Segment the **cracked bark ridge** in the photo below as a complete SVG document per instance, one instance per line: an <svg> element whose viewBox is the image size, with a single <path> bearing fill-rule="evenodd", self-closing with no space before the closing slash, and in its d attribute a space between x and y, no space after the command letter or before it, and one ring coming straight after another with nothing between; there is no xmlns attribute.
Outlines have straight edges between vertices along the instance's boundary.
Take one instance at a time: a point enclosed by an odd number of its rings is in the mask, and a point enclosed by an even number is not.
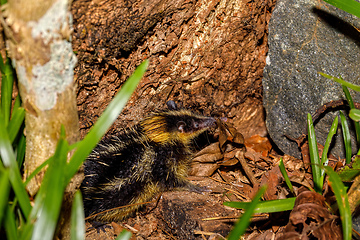
<svg viewBox="0 0 360 240"><path fill-rule="evenodd" d="M260 2L256 1L215 0L209 1L166 0L146 1L117 1L111 0L95 1L75 0L72 6L74 21L73 46L80 61L75 70L76 80L78 84L78 109L82 125L81 135L84 136L88 129L105 108L137 65L145 58L151 59L146 75L121 115L121 121L116 122L111 131L130 125L130 122L138 121L150 112L164 107L166 101L171 100L182 103L183 107L191 107L200 111L205 115L222 115L231 119L240 132L244 133L244 138L255 134L266 135L263 110L261 104L262 98L261 81L267 48L267 26L275 1ZM241 129L253 129L248 131Z"/></svg>
<svg viewBox="0 0 360 240"><path fill-rule="evenodd" d="M309 191L301 192L296 199L294 207L290 214L289 221L282 233L275 239L280 240L285 240L299 239L303 240L312 239L326 240L333 239L335 240L342 239L342 232L340 228L339 219L337 216L331 214L325 206L325 200L323 196L317 193Z"/></svg>

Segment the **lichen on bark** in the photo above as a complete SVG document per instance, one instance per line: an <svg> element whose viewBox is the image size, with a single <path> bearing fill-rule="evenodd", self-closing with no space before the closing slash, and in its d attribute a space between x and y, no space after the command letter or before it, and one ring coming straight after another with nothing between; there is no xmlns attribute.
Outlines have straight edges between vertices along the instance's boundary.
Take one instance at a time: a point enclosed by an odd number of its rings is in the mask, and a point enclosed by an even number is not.
<svg viewBox="0 0 360 240"><path fill-rule="evenodd" d="M22 0L16 1L10 0L5 9L6 23L11 31L11 37L7 42L8 49L18 76L18 82L20 93L26 113L25 119L26 151L24 166L24 180L41 164L53 154L60 134L61 125L64 125L68 140L71 144L78 140L78 121L76 105L75 88L73 77L73 71L76 61L71 45L72 18L69 9L69 2L65 0L37 1L33 4ZM38 191L45 169L27 184L27 189L32 197Z"/></svg>

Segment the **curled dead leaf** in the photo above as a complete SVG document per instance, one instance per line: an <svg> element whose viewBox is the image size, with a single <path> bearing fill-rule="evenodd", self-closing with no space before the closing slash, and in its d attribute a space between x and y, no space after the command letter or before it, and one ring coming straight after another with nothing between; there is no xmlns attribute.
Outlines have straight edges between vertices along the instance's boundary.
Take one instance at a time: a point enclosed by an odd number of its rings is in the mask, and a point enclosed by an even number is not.
<svg viewBox="0 0 360 240"><path fill-rule="evenodd" d="M205 154L198 156L193 159L193 163L215 163L219 160L223 158L225 156L221 153L216 153L212 154Z"/></svg>
<svg viewBox="0 0 360 240"><path fill-rule="evenodd" d="M206 177L211 176L219 167L220 166L216 163L208 164L210 163L194 163L196 164L192 164L192 166L189 172L189 175L193 176Z"/></svg>
<svg viewBox="0 0 360 240"><path fill-rule="evenodd" d="M220 150L218 142L210 145L203 149L195 155L195 156L191 164L191 168L189 172L189 175L196 176L211 176L219 167L219 166L217 162L222 159L224 158L223 154Z"/></svg>
<svg viewBox="0 0 360 240"><path fill-rule="evenodd" d="M280 170L278 166L276 166L269 171L262 175L260 183L260 185L265 185L265 183L268 187L264 195L263 196L265 200L273 200L278 199L278 186L279 186L282 179Z"/></svg>
<svg viewBox="0 0 360 240"><path fill-rule="evenodd" d="M259 136L260 135L254 135L251 137L246 139L245 142L246 149L251 148L255 151L261 153L262 157L266 157L271 150L272 148L272 146L268 138Z"/></svg>
<svg viewBox="0 0 360 240"><path fill-rule="evenodd" d="M276 238L277 240L294 239L324 239L322 240L334 239L332 240L342 239L342 233L338 222L338 217L331 214L325 206L325 198L321 195L315 192L308 191L304 191L298 195L293 209L290 214L288 223L281 234Z"/></svg>
<svg viewBox="0 0 360 240"><path fill-rule="evenodd" d="M213 174L220 166L232 166L238 164L239 161L236 157L237 152L242 151L240 152L245 152L244 139L242 134L237 131L230 123L225 122L220 119L217 119L217 124L220 131L219 138L219 142L210 145L197 153L194 158L192 162L192 166L189 174L197 176L209 176Z"/></svg>
<svg viewBox="0 0 360 240"><path fill-rule="evenodd" d="M219 162L219 165L222 166L232 166L236 165L239 161L235 158L224 158L223 160Z"/></svg>
<svg viewBox="0 0 360 240"><path fill-rule="evenodd" d="M232 124L227 122L221 121L221 119L217 119L217 124L220 131L219 138L220 149L224 152L226 148L226 143L230 142L239 145L243 145L244 143L244 138L242 134L235 129Z"/></svg>
<svg viewBox="0 0 360 240"><path fill-rule="evenodd" d="M200 151L195 154L195 158L202 155L209 154L219 154L217 153L221 152L219 144L219 142L215 142L217 143L213 143L208 146L204 148Z"/></svg>

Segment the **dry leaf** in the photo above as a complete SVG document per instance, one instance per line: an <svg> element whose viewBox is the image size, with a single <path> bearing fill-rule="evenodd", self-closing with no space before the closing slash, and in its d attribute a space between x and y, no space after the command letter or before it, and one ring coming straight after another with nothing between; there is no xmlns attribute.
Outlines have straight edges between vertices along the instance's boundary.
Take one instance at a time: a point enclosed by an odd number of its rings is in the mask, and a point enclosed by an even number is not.
<svg viewBox="0 0 360 240"><path fill-rule="evenodd" d="M266 157L271 150L272 148L272 146L268 138L262 137L258 135L255 135L251 137L246 139L245 141L245 145L247 148L252 148L253 150L262 154L262 157Z"/></svg>
<svg viewBox="0 0 360 240"><path fill-rule="evenodd" d="M226 143L230 142L239 145L243 145L244 143L244 138L241 133L238 132L232 125L232 124L222 121L219 119L217 119L217 124L220 131L219 137L220 149L224 152L226 148Z"/></svg>
<svg viewBox="0 0 360 240"><path fill-rule="evenodd" d="M191 170L189 171L189 175L193 176L206 177L211 176L219 167L219 165L215 163L210 164L208 163L194 163L196 164L192 164Z"/></svg>
<svg viewBox="0 0 360 240"><path fill-rule="evenodd" d="M325 198L321 195L315 192L305 191L300 193L296 199L294 207L290 214L288 223L281 234L276 238L277 240L294 239L328 239L335 240L342 239L342 233L340 227L340 225L337 221L339 220L337 216L331 214L325 206Z"/></svg>

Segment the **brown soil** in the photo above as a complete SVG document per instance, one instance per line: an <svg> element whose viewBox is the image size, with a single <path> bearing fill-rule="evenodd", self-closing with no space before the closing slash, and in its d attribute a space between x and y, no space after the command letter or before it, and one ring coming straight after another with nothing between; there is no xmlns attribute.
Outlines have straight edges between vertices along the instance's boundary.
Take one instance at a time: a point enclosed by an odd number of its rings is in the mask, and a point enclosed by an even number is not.
<svg viewBox="0 0 360 240"><path fill-rule="evenodd" d="M88 230L87 239L112 239L125 228L133 233L133 239L220 239L227 236L233 225L240 215L242 211L222 206L224 201L250 201L260 186L266 183L270 186L265 195L266 200L292 195L285 190L277 165L280 159L268 139L264 120L265 116L262 104L262 94L261 81L268 47L267 42L267 26L276 0L261 1L237 0L220 1L158 0L152 1L76 0L71 4L74 21L73 46L78 58L78 64L75 71L75 78L78 85L77 97L82 138L101 114L125 81L140 63L145 59L150 59L150 65L144 77L130 101L108 133L114 133L117 129L134 124L150 112L165 108L165 103L169 100L173 100L183 107L199 112L205 115L228 117L228 123L235 127L234 132L241 133L245 139L246 153L244 149L244 143L229 137L224 129L219 128L215 134L214 143L197 157L191 172L195 183L212 189L210 193L201 194L177 191L164 193L157 203L150 203L133 217L121 223L111 223L112 228L98 234L95 230ZM246 235L246 239L270 239L282 230L289 221L289 213L274 216L266 214L255 216ZM284 162L292 178L301 185L311 186L307 169L302 161L285 155ZM217 150L210 150L214 145Z"/></svg>

